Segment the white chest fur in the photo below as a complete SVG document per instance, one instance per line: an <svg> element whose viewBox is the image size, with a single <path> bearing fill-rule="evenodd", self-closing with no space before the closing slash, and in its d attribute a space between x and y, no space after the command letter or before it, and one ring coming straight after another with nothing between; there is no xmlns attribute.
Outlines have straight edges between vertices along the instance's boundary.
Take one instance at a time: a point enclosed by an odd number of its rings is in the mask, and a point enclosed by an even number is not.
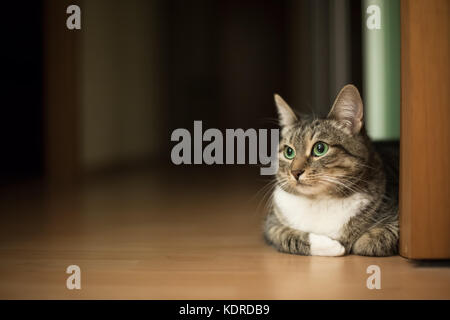
<svg viewBox="0 0 450 320"><path fill-rule="evenodd" d="M307 197L294 195L287 192L276 186L273 197L274 202L278 208L284 222L292 228L321 235L325 235L333 239L339 238L342 227L355 215L359 212L363 205L369 201L365 195L358 193L346 198L333 198L327 197L312 199Z"/></svg>

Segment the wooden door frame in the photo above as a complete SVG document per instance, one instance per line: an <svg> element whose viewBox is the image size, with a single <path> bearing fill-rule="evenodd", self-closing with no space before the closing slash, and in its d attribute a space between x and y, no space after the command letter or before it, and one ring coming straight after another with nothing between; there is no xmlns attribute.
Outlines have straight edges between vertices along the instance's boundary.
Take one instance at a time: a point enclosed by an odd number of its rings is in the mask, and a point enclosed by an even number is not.
<svg viewBox="0 0 450 320"><path fill-rule="evenodd" d="M450 140L449 57L449 12L450 2L446 0L401 0L401 138L400 159L400 254L406 258L417 259L439 259L450 258L450 176L449 171Z"/></svg>

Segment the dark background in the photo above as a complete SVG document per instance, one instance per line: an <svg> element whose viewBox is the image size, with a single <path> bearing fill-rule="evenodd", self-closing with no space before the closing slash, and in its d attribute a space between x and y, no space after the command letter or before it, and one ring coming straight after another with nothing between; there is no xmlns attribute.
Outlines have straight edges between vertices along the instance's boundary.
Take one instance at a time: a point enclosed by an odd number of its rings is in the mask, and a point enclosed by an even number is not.
<svg viewBox="0 0 450 320"><path fill-rule="evenodd" d="M2 101L2 111L0 119L1 152L0 161L0 173L1 183L5 183L15 179L20 179L32 176L42 176L44 156L43 151L44 144L43 137L43 107L42 78L43 72L42 55L43 47L42 42L43 38L42 31L42 4L38 1L31 1L25 6L22 2L6 1L2 6L3 16L0 22L2 49L0 54L2 63L1 69L2 73L1 91Z"/></svg>
<svg viewBox="0 0 450 320"><path fill-rule="evenodd" d="M144 164L170 165L170 133L176 128L183 127L191 130L194 120L202 120L204 128L254 128L275 127L276 112L273 102L273 93L280 93L297 111L325 115L340 87L347 83L353 83L361 90L361 1L255 1L215 1L203 0L137 1L78 1L82 11L82 30L68 31L63 23L67 17L64 4L53 1L4 2L1 22L2 44L2 97L0 177L2 185L24 180L46 178L55 164L65 170L64 151L56 151L63 155L49 160L49 151L73 144L77 145L75 160L77 176L110 168L131 167ZM65 47L64 41L74 42L72 51L58 54L71 59L70 63L80 74L72 74L77 84L68 90L56 82L45 82L52 66L66 78L72 78L54 57L45 65L44 58L55 47ZM66 108L74 108L78 116L73 119L52 116L49 101L57 94L67 96L67 102L57 106L63 116ZM63 140L52 144L50 137L58 136L67 121L76 125L78 131L72 135L77 141ZM61 33L61 46L53 40L51 33L44 27L46 20L57 20L59 29L51 31ZM55 118L62 123L53 130L48 130Z"/></svg>

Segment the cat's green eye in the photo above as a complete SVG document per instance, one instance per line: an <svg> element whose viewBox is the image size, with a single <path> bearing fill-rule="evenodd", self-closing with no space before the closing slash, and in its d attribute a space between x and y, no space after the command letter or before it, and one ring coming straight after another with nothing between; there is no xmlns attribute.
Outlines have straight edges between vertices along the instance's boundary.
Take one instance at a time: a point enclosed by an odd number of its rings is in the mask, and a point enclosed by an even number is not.
<svg viewBox="0 0 450 320"><path fill-rule="evenodd" d="M294 158L295 156L295 150L292 148L288 146L285 146L284 150L284 154L285 158L289 159L290 160Z"/></svg>
<svg viewBox="0 0 450 320"><path fill-rule="evenodd" d="M329 148L328 144L324 143L326 142L318 141L320 142L315 143L313 147L313 155L317 157L324 156L322 155L326 154Z"/></svg>

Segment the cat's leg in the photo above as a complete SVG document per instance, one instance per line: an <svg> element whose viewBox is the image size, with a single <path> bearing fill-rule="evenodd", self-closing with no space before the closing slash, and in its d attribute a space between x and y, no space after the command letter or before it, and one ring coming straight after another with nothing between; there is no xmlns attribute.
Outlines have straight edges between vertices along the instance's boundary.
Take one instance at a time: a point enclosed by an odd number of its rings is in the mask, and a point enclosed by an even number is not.
<svg viewBox="0 0 450 320"><path fill-rule="evenodd" d="M375 227L366 232L354 242L352 249L352 253L359 255L368 256L389 256L394 255L398 253L398 226L387 225L389 226Z"/></svg>
<svg viewBox="0 0 450 320"><path fill-rule="evenodd" d="M337 241L326 236L305 232L291 228L282 224L274 213L270 213L265 222L265 228L264 233L266 241L275 247L278 251L283 252L302 255L333 256L341 256L345 254L345 248Z"/></svg>

